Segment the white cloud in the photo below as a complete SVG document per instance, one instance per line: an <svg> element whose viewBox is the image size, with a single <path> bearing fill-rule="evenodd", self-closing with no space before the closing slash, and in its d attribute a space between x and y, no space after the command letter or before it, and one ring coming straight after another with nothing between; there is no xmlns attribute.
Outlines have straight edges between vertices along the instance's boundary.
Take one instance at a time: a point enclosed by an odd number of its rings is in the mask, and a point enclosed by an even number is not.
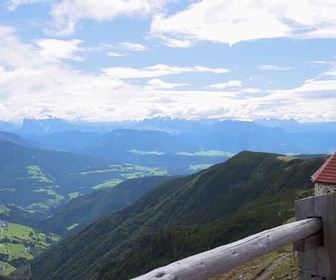
<svg viewBox="0 0 336 280"><path fill-rule="evenodd" d="M303 39L326 38L336 38L336 22L334 18L336 11L336 2L332 0L306 1L279 0L267 1L243 0L236 1L218 0L189 1L190 5L186 8L171 15L165 9L170 2L177 2L177 0L134 0L130 1L120 0L61 0L57 1L45 0L9 0L5 2L8 9L15 10L19 5L43 2L53 3L50 13L52 19L47 31L60 35L69 35L73 33L81 20L110 21L120 17L152 17L151 35L163 40L168 46L184 48L191 46L199 41L208 41L232 44L246 41L269 38L294 38Z"/></svg>
<svg viewBox="0 0 336 280"><path fill-rule="evenodd" d="M263 71L287 71L292 69L292 67L283 66L271 65L263 65L256 67L256 68Z"/></svg>
<svg viewBox="0 0 336 280"><path fill-rule="evenodd" d="M209 88L221 89L228 88L236 87L240 87L242 86L242 82L238 80L232 80L230 81L229 81L225 83L221 83L210 85Z"/></svg>
<svg viewBox="0 0 336 280"><path fill-rule="evenodd" d="M327 65L332 63L330 61L318 60L314 60L316 61L312 61L311 60L310 65Z"/></svg>
<svg viewBox="0 0 336 280"><path fill-rule="evenodd" d="M126 55L115 52L108 52L108 54L107 55L111 57L122 57Z"/></svg>
<svg viewBox="0 0 336 280"><path fill-rule="evenodd" d="M324 73L323 74L323 75L329 77L327 76L335 77L336 79L336 66L334 66L334 67Z"/></svg>
<svg viewBox="0 0 336 280"><path fill-rule="evenodd" d="M147 78L151 78L163 76L180 74L184 73L201 72L206 73L223 74L229 72L229 70L224 68L210 68L202 66L187 67L183 67L171 66L163 64L158 64L156 65L138 69L134 68L123 67L119 67L107 68L102 71L109 76L114 78L123 79Z"/></svg>
<svg viewBox="0 0 336 280"><path fill-rule="evenodd" d="M9 11L14 11L18 6L23 5L32 4L42 2L46 2L46 0L9 0L7 1L6 2L6 6Z"/></svg>
<svg viewBox="0 0 336 280"><path fill-rule="evenodd" d="M335 108L336 100L336 79L330 79L331 77L324 79L329 71L321 75L320 75L315 79L311 79L304 81L299 87L283 90L274 90L258 102L260 111L258 114L267 114L270 116L281 118L292 118L303 121L333 121L336 117L336 112Z"/></svg>
<svg viewBox="0 0 336 280"><path fill-rule="evenodd" d="M111 57L121 57L125 56L130 52L141 52L146 51L149 49L148 48L141 44L129 42L123 42L116 45L110 45L106 44L100 45L97 49L97 50L112 49L113 51L108 52L107 55Z"/></svg>
<svg viewBox="0 0 336 280"><path fill-rule="evenodd" d="M165 4L176 0L134 0L130 1L120 0L63 0L53 6L51 13L54 22L50 25L50 29L60 35L68 35L73 32L78 22L83 19L90 19L98 21L108 20L112 20L118 17L123 16L131 17L135 16L140 17L144 17L152 14L155 12L160 11Z"/></svg>
<svg viewBox="0 0 336 280"><path fill-rule="evenodd" d="M173 15L168 16L161 14L154 17L151 28L151 35L167 40L168 44L171 44L172 40L179 40L184 37L191 43L198 41L208 41L226 43L231 45L239 42L246 41L269 38L297 38L302 39L325 38L336 38L336 23L334 16L336 13L336 2L332 0L308 1L277 0L267 1L243 0L236 1L214 0L204 0L190 5L188 8Z"/></svg>
<svg viewBox="0 0 336 280"><path fill-rule="evenodd" d="M104 51L104 52L108 51L107 55L109 56L113 56L118 57L125 56L131 52L139 52L148 51L149 49L145 46L141 44L137 43L129 42L122 42L117 44L112 45L114 44L101 43L94 47L88 47L79 49L80 51L91 52L99 52ZM82 41L77 40L74 40L70 41L65 41L63 42L81 43ZM77 43L76 46L78 45Z"/></svg>
<svg viewBox="0 0 336 280"><path fill-rule="evenodd" d="M170 116L184 118L221 118L250 119L267 117L292 118L303 121L311 121L336 120L335 101L336 93L335 65L315 78L304 81L299 87L286 90L278 90L266 92L257 88L244 88L241 80L232 80L225 83L212 85L212 88L217 88L222 90L191 90L187 83L170 83L160 79L165 76L192 73L226 74L229 70L224 68L211 68L203 66L174 66L163 64L158 64L142 68L118 67L107 68L97 73L87 73L74 70L67 64L65 59L74 59L81 52L80 41L65 41L57 40L60 46L66 45L62 50L56 50L49 46L55 41L41 40L30 44L19 41L13 28L0 26L0 120L19 119L29 116L43 117L48 114L62 118L71 119L76 118L89 121L105 121L129 119L138 119L156 116ZM144 85L137 85L131 83L126 79L143 78Z"/></svg>
<svg viewBox="0 0 336 280"><path fill-rule="evenodd" d="M39 53L43 56L49 59L54 60L70 59L77 60L82 60L82 58L81 57L76 55L76 53L80 51L79 44L83 43L82 42L81 40L69 40L69 41L53 39L40 39L42 40L37 40L36 43L39 47L40 49Z"/></svg>
<svg viewBox="0 0 336 280"><path fill-rule="evenodd" d="M333 92L332 95L336 100L336 92L335 94L336 88L336 80L334 79L332 80L308 80L301 86L297 88L291 90L292 93L305 94L313 92L313 95L310 94L306 96L317 96L314 98L320 98L323 96L322 92L328 92L327 96L329 96L329 92Z"/></svg>
<svg viewBox="0 0 336 280"><path fill-rule="evenodd" d="M13 28L6 26L0 26L0 65L2 65L9 69L14 69L17 67L27 66L31 66L32 68L36 68L43 63L43 61L31 55L35 51L34 47L28 44L24 44L20 42L17 38L15 34L15 30Z"/></svg>
<svg viewBox="0 0 336 280"><path fill-rule="evenodd" d="M172 89L178 87L190 85L186 83L169 83L165 82L160 79L152 79L147 82L147 84L150 86L147 88L156 89Z"/></svg>
<svg viewBox="0 0 336 280"><path fill-rule="evenodd" d="M307 98L308 100L312 98L315 99L336 99L336 66L333 66L332 68L320 74L316 78L308 79L303 82L301 86L292 89L286 90L279 90L274 92L282 94L280 95L285 95L293 97L293 93L296 96Z"/></svg>
<svg viewBox="0 0 336 280"><path fill-rule="evenodd" d="M241 91L241 92L251 94L261 93L262 91L260 89L256 88L243 88Z"/></svg>
<svg viewBox="0 0 336 280"><path fill-rule="evenodd" d="M126 42L122 42L124 43L120 43L116 46L120 49L123 49L129 51L144 51L149 50L146 47L140 44L136 43Z"/></svg>
<svg viewBox="0 0 336 280"><path fill-rule="evenodd" d="M75 70L72 70L57 59L74 56L72 51L61 51L60 53L52 51L47 47L44 48L45 53L41 55L41 48L34 44L29 44L23 43L16 38L14 30L7 27L0 26L0 102L2 105L2 109L0 113L0 119L4 120L15 119L19 119L29 116L43 117L46 113L70 119L76 116L86 118L92 113L92 108L112 103L110 100L117 99L111 95L119 96L119 106L131 97L123 92L132 92L131 87L118 79L113 79L103 74L99 75L84 74ZM78 110L79 114L75 114Z"/></svg>
<svg viewBox="0 0 336 280"><path fill-rule="evenodd" d="M161 38L164 42L165 40L166 45L173 48L187 48L192 47L194 39L193 41L191 37L190 39L184 38L177 39L173 38L170 38L165 36L161 36Z"/></svg>

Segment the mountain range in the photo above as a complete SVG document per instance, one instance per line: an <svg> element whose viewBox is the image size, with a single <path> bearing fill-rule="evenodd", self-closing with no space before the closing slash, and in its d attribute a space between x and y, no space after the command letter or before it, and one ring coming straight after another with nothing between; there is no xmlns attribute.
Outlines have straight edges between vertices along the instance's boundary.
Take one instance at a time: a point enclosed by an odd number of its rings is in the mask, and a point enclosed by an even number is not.
<svg viewBox="0 0 336 280"><path fill-rule="evenodd" d="M286 157L276 154L249 152L242 152L227 161L195 174L175 179L156 186L133 204L114 214L102 217L92 224L64 240L31 262L32 279L128 279L180 258L203 251L282 223L293 215L293 203L296 198L310 195L313 191L313 185L309 178L326 158L317 158L303 159Z"/></svg>
<svg viewBox="0 0 336 280"><path fill-rule="evenodd" d="M0 135L0 220L32 227L39 232L58 233L65 239L31 262L32 279L128 279L175 260L234 240L264 229L281 224L293 215L293 201L297 198L311 195L313 187L309 178L330 154L336 150L336 123L301 124L291 120L259 120L252 122L209 120L189 120L155 119L132 122L91 124L85 123L76 123L54 118L42 120L25 120L21 126L0 122L0 128L7 128ZM10 263L21 264L23 260L14 260ZM28 266L16 270L27 272Z"/></svg>
<svg viewBox="0 0 336 280"><path fill-rule="evenodd" d="M70 121L50 116L47 118L42 119L28 118L23 119L21 123L15 123L0 121L0 130L18 133L36 135L36 134L43 135L60 132L75 131L83 131L90 132L105 133L114 129L121 128L147 130L161 130L171 132L184 132L192 130L198 130L203 127L222 122L224 120L212 119L192 119L188 120L184 119L164 118L154 118L135 121L122 121L98 122ZM308 132L312 131L319 132L336 132L336 122L313 122L301 123L293 119L259 119L247 122L269 127L277 127L282 129L287 132ZM237 122L234 120L225 120L231 122Z"/></svg>
<svg viewBox="0 0 336 280"><path fill-rule="evenodd" d="M126 163L143 166L160 168L166 171L168 175L188 175L217 163L222 162L240 151L245 150L298 155L296 154L330 154L336 150L336 123L299 123L293 120L257 120L252 122L228 120L190 120L168 119L153 119L134 122L120 122L91 124L87 123L71 122L60 119L52 118L41 120L29 119L24 120L21 126L16 129L17 134L32 142L40 148L87 155L107 159L119 163Z"/></svg>

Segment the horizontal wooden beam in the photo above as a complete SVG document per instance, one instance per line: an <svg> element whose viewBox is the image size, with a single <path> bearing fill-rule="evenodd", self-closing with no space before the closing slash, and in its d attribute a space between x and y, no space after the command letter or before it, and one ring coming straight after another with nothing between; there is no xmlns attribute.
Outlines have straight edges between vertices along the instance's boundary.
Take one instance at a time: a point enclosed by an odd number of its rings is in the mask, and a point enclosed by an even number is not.
<svg viewBox="0 0 336 280"><path fill-rule="evenodd" d="M256 234L230 244L225 245L175 262L163 267L154 270L148 273L133 279L140 280L202 280L206 280L213 276L229 271L237 266L244 264L257 257L268 253L278 248L305 238L316 233L322 229L322 223L320 219L316 218L311 218L284 225L268 230Z"/></svg>

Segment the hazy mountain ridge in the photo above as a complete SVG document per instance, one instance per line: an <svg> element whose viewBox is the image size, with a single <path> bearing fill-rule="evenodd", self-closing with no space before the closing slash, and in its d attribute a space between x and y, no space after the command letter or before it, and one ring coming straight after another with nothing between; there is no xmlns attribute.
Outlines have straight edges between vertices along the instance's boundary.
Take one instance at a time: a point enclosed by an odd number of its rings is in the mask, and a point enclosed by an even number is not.
<svg viewBox="0 0 336 280"><path fill-rule="evenodd" d="M20 136L14 133L4 131L0 131L0 142L5 142L12 143L23 146L32 148L36 148L39 146L38 143L35 142L26 138Z"/></svg>
<svg viewBox="0 0 336 280"><path fill-rule="evenodd" d="M308 177L322 164L324 159L296 159L285 161L278 159L278 155L272 154L244 152L223 163L193 175L171 181L156 187L132 205L113 215L102 218L77 234L66 239L32 263L33 279L48 279L42 277L59 277L69 279L125 279L143 273L159 264L161 265L183 256L216 246L283 222L293 215L293 200L305 192L312 193L313 185ZM158 249L166 248L165 244L172 244L167 251ZM171 236L168 240L165 236Z"/></svg>
<svg viewBox="0 0 336 280"><path fill-rule="evenodd" d="M73 140L77 138L78 144L77 149L91 146L100 146L98 143L114 130L123 129L135 130L134 134L140 131L158 131L165 132L171 135L183 135L183 141L188 141L185 143L191 143L199 149L205 149L211 143L210 148L214 149L216 145L225 150L225 146L219 144L218 140L229 141L227 152L238 152L245 149L252 150L272 152L299 153L329 153L336 149L336 146L324 142L323 139L335 139L336 129L336 122L306 123L300 123L294 120L264 119L252 121L219 120L211 119L190 120L162 118L147 119L140 121L128 121L120 122L98 123L72 122L55 118L48 119L25 119L20 127L15 130L9 130L7 131L18 133L25 137L38 139L42 143L49 143L51 148L56 149L66 148L73 152L76 148L73 144ZM319 145L315 141L308 141L309 137L315 136L319 134L323 136ZM299 145L295 139L306 140L307 146ZM83 135L76 136L77 131ZM257 139L260 143L253 141ZM133 140L128 137L128 141ZM96 142L94 145L89 144Z"/></svg>
<svg viewBox="0 0 336 280"><path fill-rule="evenodd" d="M225 160L232 155L244 150L290 154L330 154L336 150L336 123L322 123L302 124L292 120L259 120L252 122L227 120L223 121L215 120L196 120L152 119L135 122L127 122L104 124L91 124L90 128L73 123L65 122L63 133L59 126L62 120L52 119L50 120L33 120L32 123L41 123L43 127L49 127L49 129L40 132L37 128L34 133L27 133L24 125L21 130L21 134L43 145L52 149L85 154L121 162L152 167L159 167L174 175L189 174ZM71 123L76 130L68 130ZM56 129L51 129L54 123Z"/></svg>
<svg viewBox="0 0 336 280"><path fill-rule="evenodd" d="M0 130L3 130L17 133L28 134L36 134L45 135L53 133L79 130L81 131L105 133L115 129L122 128L148 130L158 130L176 133L194 131L223 122L223 120L215 119L194 119L188 120L184 119L162 118L154 118L135 121L96 122L92 123L80 121L69 121L53 117L52 118L42 119L24 119L21 125L8 122L0 122ZM270 127L278 127L288 132L306 132L310 131L319 132L336 132L336 122L312 122L300 123L293 119L259 119L252 121L244 121L242 122L253 123L263 126ZM234 120L225 120L228 122L237 122Z"/></svg>

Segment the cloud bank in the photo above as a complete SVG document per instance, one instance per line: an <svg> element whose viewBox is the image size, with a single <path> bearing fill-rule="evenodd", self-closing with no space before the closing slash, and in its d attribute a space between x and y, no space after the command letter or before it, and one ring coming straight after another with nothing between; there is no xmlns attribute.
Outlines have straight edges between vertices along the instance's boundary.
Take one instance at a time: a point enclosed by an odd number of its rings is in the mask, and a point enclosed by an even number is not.
<svg viewBox="0 0 336 280"><path fill-rule="evenodd" d="M44 22L40 26L39 38L26 36L20 37L26 30L0 24L0 120L15 120L29 116L42 117L50 115L68 119L80 119L90 121L138 119L162 116L185 118L228 118L249 120L263 117L294 118L301 121L336 120L336 81L335 52L329 50L329 57L323 57L323 47L320 54L313 47L306 50L315 50L314 57L304 58L301 66L273 60L274 53L264 57L262 62L256 64L254 55L244 56L246 65L235 52L238 44L242 49L240 56L254 43L286 38L309 45L312 40L336 38L336 2L331 0L307 1L277 0L268 1L252 0L227 1L221 0L186 1L182 9L177 0L136 0L132 1L118 0L58 0L10 0L5 2L5 9L11 15L28 5L43 3L43 7L49 8L48 23ZM96 41L90 45L89 41L95 34L85 37L81 29L84 22L94 24L113 23L121 18L129 24L143 22L143 33L137 34L140 29L135 29L129 37L107 42ZM226 46L215 54L192 52L198 48L212 51L211 46ZM188 55L193 57L186 62L182 59ZM236 54L236 63L229 57ZM286 79L296 81L285 85ZM92 71L90 65L98 65ZM234 51L226 53L227 48ZM90 59L92 64L85 64ZM309 72L311 66L315 71Z"/></svg>
<svg viewBox="0 0 336 280"><path fill-rule="evenodd" d="M336 13L336 6L333 0L309 1L275 0L271 1L240 0L240 1L205 0L190 5L187 9L172 15L157 14L154 18L151 27L151 34L166 41L170 45L175 45L177 48L181 42L185 45L200 41L210 41L232 45L241 42L261 39L282 38L312 39L319 38L336 38L336 22L333 17Z"/></svg>

